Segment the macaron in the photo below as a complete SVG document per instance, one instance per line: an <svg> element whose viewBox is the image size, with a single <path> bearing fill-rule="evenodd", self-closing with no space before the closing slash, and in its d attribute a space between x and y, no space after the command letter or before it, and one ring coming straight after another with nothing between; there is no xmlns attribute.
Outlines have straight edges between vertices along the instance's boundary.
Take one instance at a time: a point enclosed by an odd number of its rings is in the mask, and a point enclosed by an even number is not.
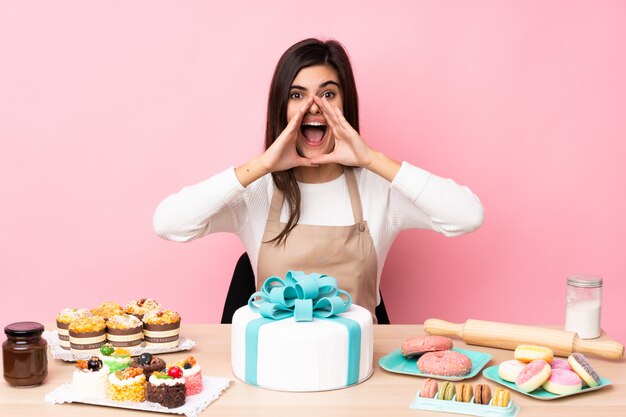
<svg viewBox="0 0 626 417"><path fill-rule="evenodd" d="M468 374L472 367L472 361L468 356L459 352L452 350L443 350L445 351L427 352L417 360L417 366L421 373L444 376L463 376Z"/></svg>
<svg viewBox="0 0 626 417"><path fill-rule="evenodd" d="M561 369L570 370L571 372L572 369L567 360L568 359L554 358L550 363L550 365L553 370L556 369Z"/></svg>
<svg viewBox="0 0 626 417"><path fill-rule="evenodd" d="M506 407L509 405L510 397L510 392L508 389L504 389L500 387L497 387L494 393L492 405L494 406L501 407Z"/></svg>
<svg viewBox="0 0 626 417"><path fill-rule="evenodd" d="M437 399L449 401L452 400L455 394L455 385L449 381L444 381L441 386L441 388L437 396Z"/></svg>
<svg viewBox="0 0 626 417"><path fill-rule="evenodd" d="M572 353L568 358L568 362L574 372L590 387L594 387L598 386L600 382L600 378L588 361L584 355L580 353Z"/></svg>
<svg viewBox="0 0 626 417"><path fill-rule="evenodd" d="M575 372L564 369L553 369L549 378L542 386L547 391L558 395L569 394L580 391L582 388L582 380Z"/></svg>
<svg viewBox="0 0 626 417"><path fill-rule="evenodd" d="M453 348L453 343L451 339L443 336L431 335L419 336L409 338L404 340L401 346L401 352L406 357L412 357L419 356L427 352L449 350Z"/></svg>
<svg viewBox="0 0 626 417"><path fill-rule="evenodd" d="M434 398L434 397L438 390L438 383L434 379L428 378L424 381L424 383L420 391L420 397L427 398Z"/></svg>
<svg viewBox="0 0 626 417"><path fill-rule="evenodd" d="M538 359L531 362L524 367L518 376L515 381L516 386L523 392L530 392L542 386L544 382L546 382L550 376L551 372L551 366L544 360Z"/></svg>
<svg viewBox="0 0 626 417"><path fill-rule="evenodd" d="M473 395L473 389L471 384L467 383L460 383L457 390L456 397L456 401L461 402L469 402L471 399Z"/></svg>
<svg viewBox="0 0 626 417"><path fill-rule="evenodd" d="M513 358L513 360L507 360L501 363L498 367L498 375L504 380L510 382L514 382L521 371L527 364Z"/></svg>
<svg viewBox="0 0 626 417"><path fill-rule="evenodd" d="M526 363L530 363L534 360L541 359L549 363L553 360L553 351L549 348L541 346L531 345L520 345L516 347L514 354L514 359L519 360Z"/></svg>
<svg viewBox="0 0 626 417"><path fill-rule="evenodd" d="M485 384L477 384L474 391L474 403L488 405L491 399L491 390L489 385Z"/></svg>

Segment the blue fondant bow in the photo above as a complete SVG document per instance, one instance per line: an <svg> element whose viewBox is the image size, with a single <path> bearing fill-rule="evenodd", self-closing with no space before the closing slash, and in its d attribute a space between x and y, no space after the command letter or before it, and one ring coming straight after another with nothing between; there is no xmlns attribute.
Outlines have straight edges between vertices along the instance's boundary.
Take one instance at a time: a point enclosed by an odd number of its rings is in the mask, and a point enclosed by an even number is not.
<svg viewBox="0 0 626 417"><path fill-rule="evenodd" d="M311 321L314 317L327 318L345 311L349 309L352 303L351 296L345 291L337 288L337 280L333 277L327 275L315 273L307 274L301 271L288 271L284 280L276 276L269 277L264 283L260 291L256 292L250 297L248 304L251 309L266 318L278 320L293 316L295 321Z"/></svg>

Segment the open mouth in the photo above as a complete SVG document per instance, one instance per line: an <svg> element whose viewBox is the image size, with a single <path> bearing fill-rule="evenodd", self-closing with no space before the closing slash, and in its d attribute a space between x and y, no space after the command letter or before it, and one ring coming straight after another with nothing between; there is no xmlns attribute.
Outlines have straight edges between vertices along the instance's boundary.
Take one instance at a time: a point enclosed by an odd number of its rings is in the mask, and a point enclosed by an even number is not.
<svg viewBox="0 0 626 417"><path fill-rule="evenodd" d="M319 122L308 122L302 124L300 129L304 137L307 144L311 146L318 146L322 144L325 135L327 130L327 125Z"/></svg>

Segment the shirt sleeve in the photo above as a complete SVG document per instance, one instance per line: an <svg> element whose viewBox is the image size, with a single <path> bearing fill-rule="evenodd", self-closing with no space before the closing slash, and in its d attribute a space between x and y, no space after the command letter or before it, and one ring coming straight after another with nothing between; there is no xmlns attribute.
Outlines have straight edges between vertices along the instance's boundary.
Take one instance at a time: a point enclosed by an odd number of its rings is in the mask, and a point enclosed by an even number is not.
<svg viewBox="0 0 626 417"><path fill-rule="evenodd" d="M230 167L208 179L194 185L186 186L178 192L167 197L158 205L153 218L153 226L156 233L164 239L181 242L190 241L210 233L219 232L237 232L246 217L244 196L246 188L241 185L235 173L234 167Z"/></svg>
<svg viewBox="0 0 626 417"><path fill-rule="evenodd" d="M396 231L413 228L427 228L440 232L447 236L454 236L470 232L478 228L482 224L484 214L482 205L479 199L468 187L460 185L450 179L443 178L403 161L401 168L391 184L390 208L392 226Z"/></svg>

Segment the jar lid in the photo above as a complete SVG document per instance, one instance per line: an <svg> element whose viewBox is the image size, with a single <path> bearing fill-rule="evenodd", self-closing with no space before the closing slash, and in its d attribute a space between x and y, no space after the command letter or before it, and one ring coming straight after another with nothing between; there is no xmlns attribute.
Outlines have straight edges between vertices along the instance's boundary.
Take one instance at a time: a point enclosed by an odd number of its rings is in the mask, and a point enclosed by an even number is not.
<svg viewBox="0 0 626 417"><path fill-rule="evenodd" d="M44 326L42 324L35 322L18 322L7 325L4 329L5 335L16 337L31 337L38 336L42 334L44 330Z"/></svg>
<svg viewBox="0 0 626 417"><path fill-rule="evenodd" d="M568 277L567 280L568 285L579 287L593 288L602 287L602 277L597 276L593 275L583 274L576 274Z"/></svg>

